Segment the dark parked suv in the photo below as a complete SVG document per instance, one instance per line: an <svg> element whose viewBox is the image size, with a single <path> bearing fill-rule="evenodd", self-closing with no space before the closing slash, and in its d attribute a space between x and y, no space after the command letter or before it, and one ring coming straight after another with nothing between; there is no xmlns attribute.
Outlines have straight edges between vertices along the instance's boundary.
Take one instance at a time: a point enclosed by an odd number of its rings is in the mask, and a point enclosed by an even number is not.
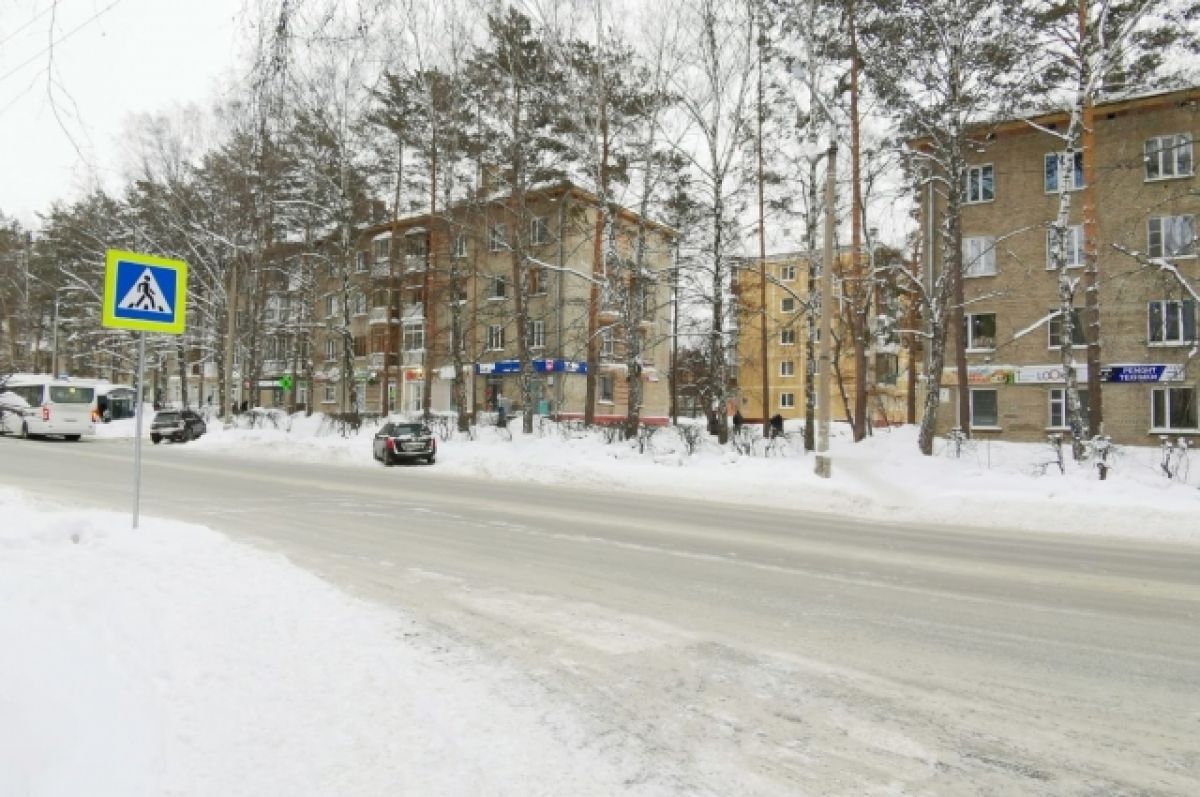
<svg viewBox="0 0 1200 797"><path fill-rule="evenodd" d="M179 442L185 442L202 435L206 432L206 424L202 417L194 411L186 409L182 410L163 410L156 413L151 425L151 439L154 444L158 444L164 439L170 439Z"/></svg>
<svg viewBox="0 0 1200 797"><path fill-rule="evenodd" d="M373 456L387 466L392 466L399 460L423 460L429 464L433 464L436 458L436 441L428 427L421 422L387 422L373 438Z"/></svg>

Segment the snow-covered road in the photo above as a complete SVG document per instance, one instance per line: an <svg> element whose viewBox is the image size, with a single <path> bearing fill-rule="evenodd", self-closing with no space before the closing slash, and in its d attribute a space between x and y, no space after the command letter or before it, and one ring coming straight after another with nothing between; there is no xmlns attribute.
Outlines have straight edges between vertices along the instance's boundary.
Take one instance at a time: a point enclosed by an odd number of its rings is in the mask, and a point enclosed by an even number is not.
<svg viewBox="0 0 1200 797"><path fill-rule="evenodd" d="M816 795L1014 793L1061 795L1100 793L1186 794L1200 790L1195 724L1200 714L1199 550L1190 546L897 524L887 527L774 509L457 478L426 468L373 469L277 463L174 447L149 450L144 512L195 520L275 551L378 607L414 635L395 665L416 690L427 672L449 670L451 681L481 685L489 712L500 712L524 740L546 752L547 772L595 771L595 793ZM59 456L65 446L45 446L9 480L53 495L64 476L93 499L120 509L128 470L124 448L100 445L73 447L69 466ZM585 793L575 780L542 790L514 788L528 773L508 770L478 794ZM313 662L357 669L342 640L310 641ZM250 602L267 607L259 621L287 624L294 608L263 593ZM470 728L466 754L491 743L491 726ZM220 588L237 592L252 574L220 580ZM361 703L374 707L377 698L354 687ZM187 552L159 546L168 561Z"/></svg>

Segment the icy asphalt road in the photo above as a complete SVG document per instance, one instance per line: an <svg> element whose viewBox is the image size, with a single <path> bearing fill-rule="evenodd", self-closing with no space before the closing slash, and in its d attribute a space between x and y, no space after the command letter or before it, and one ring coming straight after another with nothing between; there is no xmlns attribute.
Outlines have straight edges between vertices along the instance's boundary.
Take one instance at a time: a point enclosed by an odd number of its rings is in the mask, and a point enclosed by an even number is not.
<svg viewBox="0 0 1200 797"><path fill-rule="evenodd" d="M353 594L397 608L485 655L519 666L553 700L572 707L594 731L597 749L645 757L645 777L669 793L717 795L1019 794L1042 795L1200 795L1200 548L1048 535L878 525L750 507L447 477L428 467L336 467L242 459L181 446L146 447L142 513L199 522L284 555ZM25 442L0 437L0 482L71 504L128 511L131 498L131 441Z"/></svg>

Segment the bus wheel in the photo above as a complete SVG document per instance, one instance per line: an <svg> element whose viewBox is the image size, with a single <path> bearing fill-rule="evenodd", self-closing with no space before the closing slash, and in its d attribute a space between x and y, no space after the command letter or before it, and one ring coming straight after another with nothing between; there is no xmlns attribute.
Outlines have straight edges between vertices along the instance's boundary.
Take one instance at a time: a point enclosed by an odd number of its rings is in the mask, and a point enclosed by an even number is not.
<svg viewBox="0 0 1200 797"><path fill-rule="evenodd" d="M81 435L75 434L73 435L65 435L64 439L69 442L77 442L81 439Z"/></svg>

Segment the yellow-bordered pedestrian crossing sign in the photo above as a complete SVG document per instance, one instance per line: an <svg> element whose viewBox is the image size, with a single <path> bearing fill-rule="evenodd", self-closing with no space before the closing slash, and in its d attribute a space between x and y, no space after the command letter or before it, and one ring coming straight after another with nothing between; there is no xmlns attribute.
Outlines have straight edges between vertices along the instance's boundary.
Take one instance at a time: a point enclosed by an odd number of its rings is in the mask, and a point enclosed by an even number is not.
<svg viewBox="0 0 1200 797"><path fill-rule="evenodd" d="M109 249L106 254L106 265L102 325L107 327L172 334L183 334L185 319L187 268L186 262L147 254Z"/></svg>

